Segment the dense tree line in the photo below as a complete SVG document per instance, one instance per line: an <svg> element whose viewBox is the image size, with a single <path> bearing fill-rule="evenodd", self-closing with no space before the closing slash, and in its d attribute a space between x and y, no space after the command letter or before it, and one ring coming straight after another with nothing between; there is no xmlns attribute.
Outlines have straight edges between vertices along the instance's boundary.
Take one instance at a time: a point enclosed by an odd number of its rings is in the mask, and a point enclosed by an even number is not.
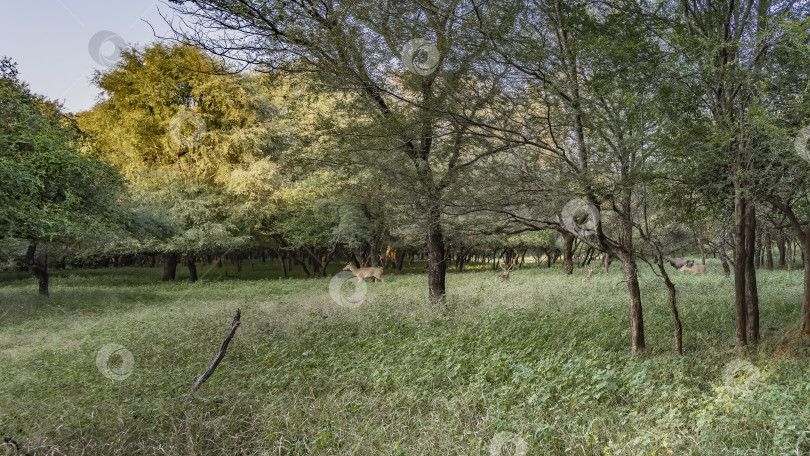
<svg viewBox="0 0 810 456"><path fill-rule="evenodd" d="M537 263L562 261L565 274L596 259L604 270L618 260L628 292L632 352L645 349L639 269L648 264L669 289L677 352L681 353L681 329L674 286L666 267L666 256L692 249L718 258L735 285L736 344L740 347L760 339L756 268L792 267L796 245L803 261L810 253L807 140L810 45L807 3L764 0L681 2L518 0L502 2L453 1L429 3L198 0L171 3L183 22L170 23L182 44L157 44L125 51L119 64L93 78L104 96L93 109L75 116L63 115L60 108L29 93L8 62L3 63L2 196L12 202L0 215L5 244L27 249L25 265L41 277L42 260L36 260L36 246L68 245L70 257L159 258L164 264L164 280L171 280L178 265L220 260L223 255L278 258L285 272L299 266L310 276L321 275L335 258L350 258L361 264L399 268L415 258L426 258L429 300L442 303L448 267L462 271L470 261L524 266L527 255ZM73 175L24 174L49 169L37 159L80 160L85 180ZM810 334L810 268L805 268L802 334Z"/></svg>

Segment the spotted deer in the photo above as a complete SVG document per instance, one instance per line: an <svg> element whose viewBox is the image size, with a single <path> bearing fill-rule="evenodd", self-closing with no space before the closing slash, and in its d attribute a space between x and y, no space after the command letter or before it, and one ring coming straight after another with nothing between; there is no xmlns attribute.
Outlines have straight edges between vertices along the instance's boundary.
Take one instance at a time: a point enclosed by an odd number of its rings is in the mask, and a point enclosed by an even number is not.
<svg viewBox="0 0 810 456"><path fill-rule="evenodd" d="M582 283L588 283L591 281L593 272L593 268L591 266L587 266L587 268L589 272L588 276L582 279Z"/></svg>
<svg viewBox="0 0 810 456"><path fill-rule="evenodd" d="M509 280L509 274L514 266L514 262L512 265L510 265L508 269L501 266L501 268L504 272L495 278L495 282L504 282Z"/></svg>
<svg viewBox="0 0 810 456"><path fill-rule="evenodd" d="M375 282L379 281L384 282L384 280L382 277L383 269L380 267L371 267L357 268L350 263L345 268L344 266L343 270L348 270L358 278L358 283L368 278L372 278L373 276Z"/></svg>

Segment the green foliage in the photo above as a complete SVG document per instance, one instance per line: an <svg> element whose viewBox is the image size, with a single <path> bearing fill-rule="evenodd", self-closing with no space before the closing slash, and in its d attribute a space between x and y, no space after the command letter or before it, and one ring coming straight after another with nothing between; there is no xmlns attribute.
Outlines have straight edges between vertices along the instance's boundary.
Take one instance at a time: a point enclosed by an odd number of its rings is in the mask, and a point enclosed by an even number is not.
<svg viewBox="0 0 810 456"><path fill-rule="evenodd" d="M62 114L60 106L30 93L26 85L16 78L16 73L10 69L4 69L0 85L0 234L0 240L21 239L34 243L72 243L90 240L115 226L122 216L118 202L123 196L123 180L115 168L91 151L83 151L84 138L69 118Z"/></svg>

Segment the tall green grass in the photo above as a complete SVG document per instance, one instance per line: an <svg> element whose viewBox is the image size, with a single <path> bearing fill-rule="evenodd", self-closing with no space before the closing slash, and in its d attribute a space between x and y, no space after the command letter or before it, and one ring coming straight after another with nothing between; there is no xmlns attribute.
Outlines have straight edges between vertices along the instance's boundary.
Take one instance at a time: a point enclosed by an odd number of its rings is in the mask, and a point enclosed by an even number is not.
<svg viewBox="0 0 810 456"><path fill-rule="evenodd" d="M707 276L674 273L684 328L684 357L673 356L672 329L665 286L646 269L640 275L648 350L642 355L630 356L626 289L615 264L609 275L595 274L591 284L581 284L582 269L567 277L557 268L529 266L513 272L508 283L494 283L495 272L485 269L448 275L448 302L438 308L427 303L427 279L419 264L402 274L387 270L385 283L368 282L365 300L357 309L336 304L329 295L329 278L280 280L277 267L245 263L239 279L233 265L213 269L194 285L182 269L177 282L161 283L157 267L59 271L52 277L52 299L37 298L34 280L10 273L0 285L0 436L11 437L30 454L467 455L514 454L525 447L527 454L809 454L810 446L810 367L807 343L797 337L802 271L759 271L762 341L756 349L734 350L733 285L713 263ZM133 354L135 364L127 379L108 380L95 364L98 351L109 342L122 345ZM211 362L238 307L242 309L242 323L221 366L193 399L186 398L189 387ZM738 358L750 362L758 370L755 384L738 386L723 379L724 366ZM117 370L120 359L113 356L110 367Z"/></svg>

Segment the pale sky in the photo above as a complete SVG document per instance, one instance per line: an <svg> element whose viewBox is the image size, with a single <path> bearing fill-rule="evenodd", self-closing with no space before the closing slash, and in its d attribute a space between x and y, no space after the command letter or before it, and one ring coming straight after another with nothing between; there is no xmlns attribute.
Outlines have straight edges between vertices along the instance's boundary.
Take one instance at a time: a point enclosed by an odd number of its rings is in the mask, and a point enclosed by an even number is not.
<svg viewBox="0 0 810 456"><path fill-rule="evenodd" d="M115 43L122 43L142 45L155 41L155 35L168 36L168 27L158 13L158 9L165 14L170 14L170 9L162 2L149 0L0 0L0 56L8 56L18 63L21 78L28 82L32 91L63 102L67 110L74 112L89 109L94 103L99 92L89 83L95 69L103 69L112 64L117 56Z"/></svg>

